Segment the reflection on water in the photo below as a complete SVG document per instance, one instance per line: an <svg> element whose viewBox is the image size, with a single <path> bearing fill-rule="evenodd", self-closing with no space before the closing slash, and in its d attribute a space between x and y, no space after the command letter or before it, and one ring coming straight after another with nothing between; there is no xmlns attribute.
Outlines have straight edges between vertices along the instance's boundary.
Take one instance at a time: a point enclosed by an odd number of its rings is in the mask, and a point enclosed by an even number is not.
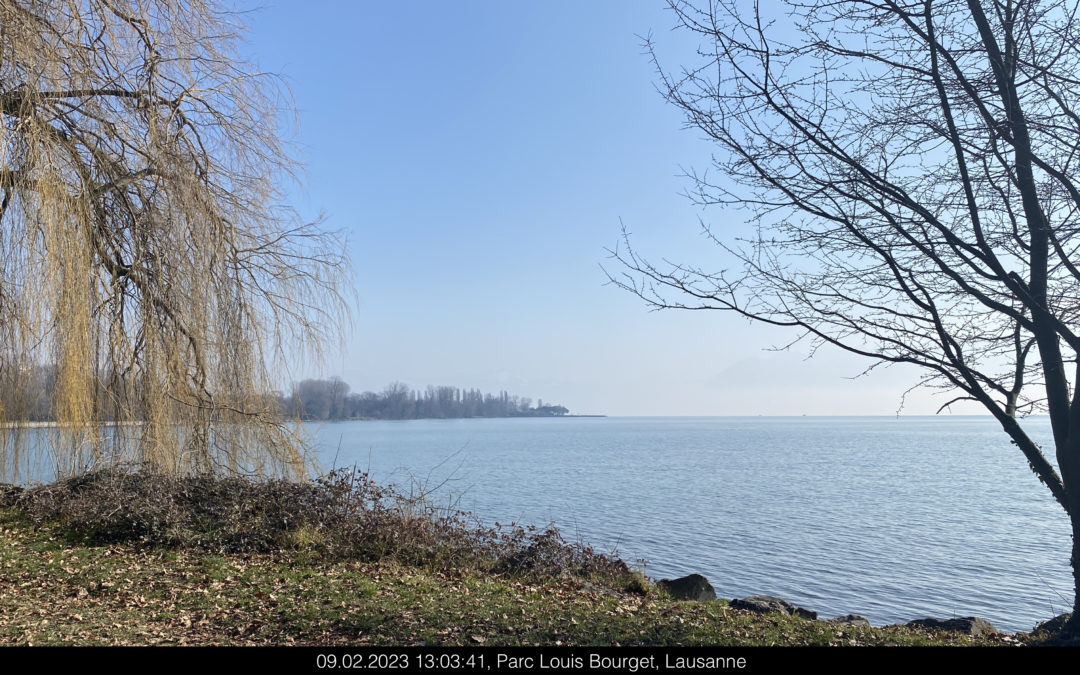
<svg viewBox="0 0 1080 675"><path fill-rule="evenodd" d="M204 432L180 425L169 425L164 428L137 423L108 423L86 427L62 426L50 423L10 424L0 427L0 481L21 484L46 483L84 473L99 468L121 466L132 468L150 466L169 471L181 472L219 470L249 476L297 476L296 467L304 467L315 462L296 451L303 449L288 441L297 439L297 427L274 428L269 435L259 426L219 424Z"/></svg>
<svg viewBox="0 0 1080 675"><path fill-rule="evenodd" d="M52 482L58 478L75 476L97 467L136 463L137 429L132 425L102 425L89 428L62 427L51 423L31 423L22 425L6 425L0 429L0 481L24 484Z"/></svg>

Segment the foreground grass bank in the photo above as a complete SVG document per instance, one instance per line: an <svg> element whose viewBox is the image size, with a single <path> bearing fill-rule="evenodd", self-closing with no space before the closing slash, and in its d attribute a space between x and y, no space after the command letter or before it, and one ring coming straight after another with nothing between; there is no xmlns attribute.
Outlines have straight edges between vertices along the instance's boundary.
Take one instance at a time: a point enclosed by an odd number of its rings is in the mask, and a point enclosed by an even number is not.
<svg viewBox="0 0 1080 675"><path fill-rule="evenodd" d="M957 634L901 628L840 627L794 617L743 612L719 603L679 603L617 561L556 541L550 533L516 533L500 539L489 531L448 526L434 540L425 532L399 532L397 548L391 543L342 549L313 522L292 523L274 535L219 490L219 521L175 513L149 525L136 519L139 495L119 494L115 475L103 482L68 485L32 500L10 497L0 509L0 645L664 645L1014 645L1032 642L1028 636L997 636L975 639ZM416 505L383 503L380 527L427 527L416 520ZM120 500L89 516L68 510L89 497ZM250 539L237 539L235 528L246 521ZM367 534L394 538L376 527ZM152 498L176 506L157 492ZM132 478L126 487L145 485ZM112 497L96 493L104 486Z"/></svg>

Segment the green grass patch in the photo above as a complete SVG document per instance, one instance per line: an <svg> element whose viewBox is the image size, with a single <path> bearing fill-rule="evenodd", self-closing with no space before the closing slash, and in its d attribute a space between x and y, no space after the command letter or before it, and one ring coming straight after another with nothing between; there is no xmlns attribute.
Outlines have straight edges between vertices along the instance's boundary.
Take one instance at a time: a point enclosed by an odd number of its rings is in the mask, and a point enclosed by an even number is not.
<svg viewBox="0 0 1080 675"><path fill-rule="evenodd" d="M328 645L953 645L1017 643L1016 639L982 639L903 628L843 628L793 617L754 614L731 609L724 603L679 603L658 592L627 592L573 576L543 578L465 569L450 570L403 564L397 561L325 560L298 562L293 550L223 554L197 549L162 550L128 543L72 544L53 526L36 526L12 509L0 509L0 645L178 644L237 645L315 644Z"/></svg>
<svg viewBox="0 0 1080 675"><path fill-rule="evenodd" d="M428 510L422 501L407 500L352 474L309 484L105 473L21 492L6 506L0 506L0 645L292 645L831 645L1011 645L1037 643L1031 636L994 636L976 639L954 633L902 628L852 628L775 614L765 615L731 609L725 602L680 603L657 588L643 573L581 545L566 544L555 530L483 528L466 514Z"/></svg>

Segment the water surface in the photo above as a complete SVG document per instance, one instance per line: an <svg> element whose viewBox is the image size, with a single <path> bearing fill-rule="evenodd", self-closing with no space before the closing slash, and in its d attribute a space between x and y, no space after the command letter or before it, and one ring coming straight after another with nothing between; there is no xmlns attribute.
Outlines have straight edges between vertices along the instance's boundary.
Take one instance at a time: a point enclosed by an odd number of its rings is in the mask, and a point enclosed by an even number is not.
<svg viewBox="0 0 1080 675"><path fill-rule="evenodd" d="M568 539L581 539L604 551L614 551L656 579L698 572L708 577L722 598L773 593L827 616L858 612L878 625L924 617L980 615L1002 630L1021 631L1072 607L1068 518L990 417L756 418L600 418L432 420L330 423L313 428L323 465L360 466L381 482L428 489L443 503L454 502L489 522L556 523ZM1048 422L1033 421L1036 440L1051 448Z"/></svg>

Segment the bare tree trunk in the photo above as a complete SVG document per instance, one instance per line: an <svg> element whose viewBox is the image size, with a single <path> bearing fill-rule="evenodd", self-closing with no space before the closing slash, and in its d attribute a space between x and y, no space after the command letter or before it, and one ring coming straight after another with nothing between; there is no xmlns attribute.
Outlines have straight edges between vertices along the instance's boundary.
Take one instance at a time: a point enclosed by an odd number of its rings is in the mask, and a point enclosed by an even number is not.
<svg viewBox="0 0 1080 675"><path fill-rule="evenodd" d="M1074 581L1074 597L1071 617L1066 627L1066 633L1075 636L1080 635L1080 488L1080 476L1077 475L1076 460L1080 451L1080 435L1073 433L1067 440L1065 446L1058 454L1062 479L1066 487L1067 501L1067 509L1070 519L1072 534L1072 543L1070 560ZM1073 405L1075 411L1078 406ZM1076 429L1075 424L1071 429Z"/></svg>
<svg viewBox="0 0 1080 675"><path fill-rule="evenodd" d="M656 308L716 309L796 331L812 352L827 344L883 363L907 364L924 369L923 386L956 393L939 411L959 401L977 401L996 418L1070 518L1076 618L1068 628L1080 635L1080 364L1080 258L1080 182L1076 181L1080 127L1080 22L1073 2L964 0L788 2L790 29L772 28L781 13L732 0L668 0L680 26L716 48L699 51L701 62L672 72L661 67L651 42L646 43L661 79L661 92L719 147L712 166L725 180L692 173L694 202L742 211L759 230L743 238L706 227L706 233L737 264L716 273L680 262L654 266L630 248L628 235L611 255L629 271L608 278ZM1034 412L1050 414L1055 457L1029 437L1022 418Z"/></svg>

